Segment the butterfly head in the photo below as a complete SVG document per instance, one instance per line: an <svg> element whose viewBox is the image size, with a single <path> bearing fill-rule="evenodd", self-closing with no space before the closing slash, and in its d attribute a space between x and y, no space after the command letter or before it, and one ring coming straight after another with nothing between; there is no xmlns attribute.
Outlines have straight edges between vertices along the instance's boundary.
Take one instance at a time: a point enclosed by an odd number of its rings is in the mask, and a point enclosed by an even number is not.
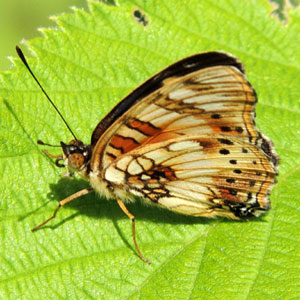
<svg viewBox="0 0 300 300"><path fill-rule="evenodd" d="M78 140L72 140L67 144L60 142L63 152L62 158L63 164L57 163L55 164L61 167L66 167L68 170L69 176L73 176L74 174L78 174L82 176L84 178L87 173L87 168L89 164L91 156L91 148L89 145L85 145L82 141Z"/></svg>

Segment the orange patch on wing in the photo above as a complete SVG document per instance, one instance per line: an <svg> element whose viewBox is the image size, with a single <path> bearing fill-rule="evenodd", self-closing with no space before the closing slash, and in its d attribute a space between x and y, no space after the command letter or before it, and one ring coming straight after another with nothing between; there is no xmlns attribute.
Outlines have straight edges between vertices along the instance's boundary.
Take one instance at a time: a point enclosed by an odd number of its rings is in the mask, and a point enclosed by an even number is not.
<svg viewBox="0 0 300 300"><path fill-rule="evenodd" d="M221 195L221 198L227 200L229 200L237 202L241 202L238 197L237 195L233 195L231 191L230 193L230 189L225 189L223 188L219 190ZM234 190L232 189L232 191L236 191Z"/></svg>
<svg viewBox="0 0 300 300"><path fill-rule="evenodd" d="M177 178L174 174L173 170L167 167L165 167L160 171L164 172L165 177L170 180L176 180Z"/></svg>
<svg viewBox="0 0 300 300"><path fill-rule="evenodd" d="M126 153L134 149L139 146L139 143L132 138L128 138L117 135L115 135L111 140L110 145L114 148L119 150L123 153Z"/></svg>
<svg viewBox="0 0 300 300"><path fill-rule="evenodd" d="M134 120L130 120L128 124L130 128L136 129L142 133L143 133L148 136L152 136L155 135L161 131L161 129L157 128L150 124L151 123L141 121L136 119L132 119Z"/></svg>
<svg viewBox="0 0 300 300"><path fill-rule="evenodd" d="M150 139L147 141L145 142L150 144L155 143L162 142L175 138L177 138L182 135L172 132L164 132L166 133L162 133L155 137Z"/></svg>

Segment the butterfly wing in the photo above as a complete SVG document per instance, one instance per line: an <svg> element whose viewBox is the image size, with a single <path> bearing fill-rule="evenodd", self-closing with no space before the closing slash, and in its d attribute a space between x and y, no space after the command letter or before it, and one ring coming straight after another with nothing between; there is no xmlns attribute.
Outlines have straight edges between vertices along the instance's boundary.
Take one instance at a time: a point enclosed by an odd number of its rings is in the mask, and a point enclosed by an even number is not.
<svg viewBox="0 0 300 300"><path fill-rule="evenodd" d="M140 147L118 158L102 171L101 177L113 188L114 194L124 200L132 195L143 197L147 201L180 213L189 215L210 217L219 216L224 216L238 219L253 216L258 216L261 212L269 209L270 203L268 197L275 181L276 171L275 166L269 159L266 154L255 146L238 138L217 134L213 136L209 135L182 136L165 141Z"/></svg>
<svg viewBox="0 0 300 300"><path fill-rule="evenodd" d="M255 104L257 100L255 92L247 80L241 63L235 58L224 53L212 52L193 56L176 63L154 76L124 99L98 124L92 136L92 144L93 152L91 166L93 176L91 183L96 190L109 196L117 197L123 200L133 195L140 196L148 201L181 213L198 216L225 216L237 218L256 216L271 206L268 197L275 181L278 157L273 148L272 142L255 127Z"/></svg>
<svg viewBox="0 0 300 300"><path fill-rule="evenodd" d="M210 52L189 57L172 65L154 76L134 91L118 104L97 126L92 136L91 144L94 149L92 163L92 169L103 169L115 160L119 156L129 152L142 145L156 143L181 136L195 134L199 135L208 134L226 134L232 136L236 136L245 141L261 148L276 165L278 157L273 150L273 146L270 140L262 135L255 126L254 119L255 104L257 100L255 92L247 80L241 63L233 56L219 52Z"/></svg>

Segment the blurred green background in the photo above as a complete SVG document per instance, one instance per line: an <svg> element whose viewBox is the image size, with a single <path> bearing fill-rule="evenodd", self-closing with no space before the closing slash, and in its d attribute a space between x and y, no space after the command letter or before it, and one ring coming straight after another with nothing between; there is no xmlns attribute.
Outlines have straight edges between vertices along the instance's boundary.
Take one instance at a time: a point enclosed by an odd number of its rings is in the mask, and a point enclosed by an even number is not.
<svg viewBox="0 0 300 300"><path fill-rule="evenodd" d="M87 5L86 0L20 0L14 1L0 0L0 70L8 69L11 65L11 63L7 58L7 56L15 56L15 47L23 38L27 40L41 35L36 29L40 27L56 26L53 21L49 20L49 16L64 12L71 12L70 6L75 6L87 10Z"/></svg>
<svg viewBox="0 0 300 300"><path fill-rule="evenodd" d="M7 56L15 56L15 47L23 38L27 40L40 35L36 28L43 27L56 26L48 17L63 12L71 12L70 6L75 6L87 10L87 5L86 0L22 0L14 1L0 0L0 70L8 69L11 65L10 61L7 58ZM274 8L273 13L274 16L279 18L283 22L287 22L285 11L285 9L298 7L300 0L268 0Z"/></svg>

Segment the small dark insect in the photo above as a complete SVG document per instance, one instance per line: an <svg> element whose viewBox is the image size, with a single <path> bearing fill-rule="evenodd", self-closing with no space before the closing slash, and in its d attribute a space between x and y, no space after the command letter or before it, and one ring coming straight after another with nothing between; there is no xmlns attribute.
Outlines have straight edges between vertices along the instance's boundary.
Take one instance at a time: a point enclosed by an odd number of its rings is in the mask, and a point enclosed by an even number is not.
<svg viewBox="0 0 300 300"><path fill-rule="evenodd" d="M134 20L140 25L144 27L146 27L149 23L149 19L147 17L140 9L136 8L137 9L134 9L132 13L133 15Z"/></svg>

